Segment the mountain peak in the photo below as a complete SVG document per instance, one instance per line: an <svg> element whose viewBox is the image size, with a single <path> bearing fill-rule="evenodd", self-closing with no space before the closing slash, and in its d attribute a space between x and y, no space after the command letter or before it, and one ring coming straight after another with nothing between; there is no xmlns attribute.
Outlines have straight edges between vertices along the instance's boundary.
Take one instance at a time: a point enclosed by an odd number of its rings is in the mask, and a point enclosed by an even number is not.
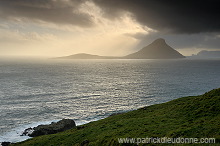
<svg viewBox="0 0 220 146"><path fill-rule="evenodd" d="M139 51L135 53L125 56L125 58L130 59L170 59L185 58L184 56L174 49L167 44L163 38L158 38L160 39L157 39L147 46L143 48Z"/></svg>
<svg viewBox="0 0 220 146"><path fill-rule="evenodd" d="M62 57L59 58L63 59L61 58L66 59L172 59L185 58L185 56L184 56L174 49L167 44L163 38L159 38L157 39L147 46L143 48L137 52L123 57L119 57L101 56L95 55L82 53L68 56Z"/></svg>
<svg viewBox="0 0 220 146"><path fill-rule="evenodd" d="M166 43L165 40L166 39L160 38L159 38L154 41L152 42L155 43Z"/></svg>
<svg viewBox="0 0 220 146"><path fill-rule="evenodd" d="M160 38L159 38L155 40L149 45L153 45L151 44L155 45L158 45L163 46L168 45L165 40L166 39Z"/></svg>

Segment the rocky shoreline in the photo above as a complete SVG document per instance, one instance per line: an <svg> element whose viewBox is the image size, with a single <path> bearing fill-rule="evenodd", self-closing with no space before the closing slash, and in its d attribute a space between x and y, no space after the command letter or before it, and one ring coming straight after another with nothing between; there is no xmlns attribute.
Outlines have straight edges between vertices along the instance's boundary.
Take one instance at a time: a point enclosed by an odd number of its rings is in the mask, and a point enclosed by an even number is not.
<svg viewBox="0 0 220 146"><path fill-rule="evenodd" d="M52 122L51 124L47 125L39 125L36 127L31 128L33 127L31 127L24 130L24 131L21 135L21 136L25 136L34 137L44 135L53 134L64 131L69 129L77 127L76 126L75 121L70 119L63 119L57 122Z"/></svg>
<svg viewBox="0 0 220 146"><path fill-rule="evenodd" d="M54 134L56 133L65 131L76 127L76 124L74 120L70 119L63 119L57 122L51 122L50 124L44 125L39 125L35 127L30 127L24 130L20 136L25 136L34 137L43 135ZM3 142L0 142L0 145L3 146L7 146L13 143L6 141Z"/></svg>
<svg viewBox="0 0 220 146"><path fill-rule="evenodd" d="M1 142L1 144L0 142L1 146L7 146L11 144L11 142Z"/></svg>

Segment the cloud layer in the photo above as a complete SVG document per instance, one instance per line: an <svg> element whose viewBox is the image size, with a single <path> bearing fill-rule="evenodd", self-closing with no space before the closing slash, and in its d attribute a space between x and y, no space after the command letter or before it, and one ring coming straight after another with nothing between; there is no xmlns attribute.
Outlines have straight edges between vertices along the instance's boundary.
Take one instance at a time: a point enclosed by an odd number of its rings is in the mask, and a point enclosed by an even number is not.
<svg viewBox="0 0 220 146"><path fill-rule="evenodd" d="M190 55L204 49L208 49L215 50L220 49L220 13L217 0L184 0L180 1L174 0L0 0L0 51L2 55L8 52L8 55L13 54L32 54L68 55L81 52L98 54L99 55L110 55L119 56L134 52L149 44L154 40L161 37L167 40L169 44L176 49L183 50Z"/></svg>
<svg viewBox="0 0 220 146"><path fill-rule="evenodd" d="M4 19L25 20L29 20L34 21L32 20L48 22L58 24L64 24L75 25L83 27L88 27L92 25L93 25L92 19L91 16L78 10L78 9L80 5L84 1L80 0L0 0L0 18Z"/></svg>
<svg viewBox="0 0 220 146"><path fill-rule="evenodd" d="M89 27L94 25L93 19L95 16L82 12L79 8L83 3L88 2L94 2L95 5L100 7L103 12L103 16L109 19L118 19L123 16L124 12L129 12L135 20L144 26L146 26L158 31L168 33L189 33L212 32L220 32L220 20L219 18L220 14L217 0L208 0L198 1L186 0L182 1L172 0L0 0L0 18L9 19L27 19L44 21L53 23L58 24L67 24L74 25L82 27Z"/></svg>
<svg viewBox="0 0 220 146"><path fill-rule="evenodd" d="M119 16L120 12L124 11L128 11L132 13L135 19L140 23L154 29L162 32L177 33L189 33L212 32L220 32L220 18L219 20L220 13L217 0L202 0L204 1L188 0L181 1L173 0L111 0L92 0L103 9L106 15L110 17L115 18Z"/></svg>

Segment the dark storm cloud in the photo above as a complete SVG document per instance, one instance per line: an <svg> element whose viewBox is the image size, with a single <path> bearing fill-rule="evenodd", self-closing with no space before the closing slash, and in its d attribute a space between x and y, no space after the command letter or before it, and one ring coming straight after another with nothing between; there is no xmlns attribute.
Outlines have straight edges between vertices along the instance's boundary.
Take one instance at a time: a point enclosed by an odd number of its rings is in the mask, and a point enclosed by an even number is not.
<svg viewBox="0 0 220 146"><path fill-rule="evenodd" d="M0 0L0 18L3 19L16 19L14 18L33 20L37 20L59 24L68 24L81 26L86 27L93 25L90 15L83 13L78 10L79 5L85 1L81 0L69 0L71 1L65 0Z"/></svg>
<svg viewBox="0 0 220 146"><path fill-rule="evenodd" d="M135 20L144 26L147 26L156 30L160 32L173 33L189 33L212 32L220 32L220 20L219 18L220 14L218 2L217 0L0 0L0 19L8 19L21 18L34 20L38 20L60 24L67 24L76 25L84 27L88 27L94 25L93 20L93 16L82 12L78 9L81 4L87 1L92 1L103 10L104 14L103 16L111 20L119 18L123 16L124 12L130 12Z"/></svg>
<svg viewBox="0 0 220 146"><path fill-rule="evenodd" d="M164 34L156 32L155 32L148 35L142 34L136 33L138 34L125 34L127 35L140 40L139 44L134 48L134 50L138 50L149 44L153 41L158 38L164 38L169 45L176 49L189 48L198 48L203 49L201 48L208 49L220 49L220 35L217 34L219 33L203 33L185 34Z"/></svg>
<svg viewBox="0 0 220 146"><path fill-rule="evenodd" d="M161 32L178 33L189 33L212 32L220 32L220 21L219 17L220 15L218 0L161 0L92 0L104 10L106 16L110 18L115 18L120 17L120 13L123 11L127 11L132 13L135 19L140 23Z"/></svg>

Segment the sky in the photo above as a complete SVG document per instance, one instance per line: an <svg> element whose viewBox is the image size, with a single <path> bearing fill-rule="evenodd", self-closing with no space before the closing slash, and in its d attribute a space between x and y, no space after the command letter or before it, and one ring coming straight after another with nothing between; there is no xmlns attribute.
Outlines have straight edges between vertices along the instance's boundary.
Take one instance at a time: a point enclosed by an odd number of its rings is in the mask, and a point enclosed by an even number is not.
<svg viewBox="0 0 220 146"><path fill-rule="evenodd" d="M164 38L169 45L184 55L188 56L192 54L196 54L202 50L220 50L220 14L218 2L217 0L165 0L0 0L0 56L7 56L14 57L18 56L39 57L52 57L65 56L80 53L85 53L109 56L121 56L136 52L153 41L158 38Z"/></svg>

